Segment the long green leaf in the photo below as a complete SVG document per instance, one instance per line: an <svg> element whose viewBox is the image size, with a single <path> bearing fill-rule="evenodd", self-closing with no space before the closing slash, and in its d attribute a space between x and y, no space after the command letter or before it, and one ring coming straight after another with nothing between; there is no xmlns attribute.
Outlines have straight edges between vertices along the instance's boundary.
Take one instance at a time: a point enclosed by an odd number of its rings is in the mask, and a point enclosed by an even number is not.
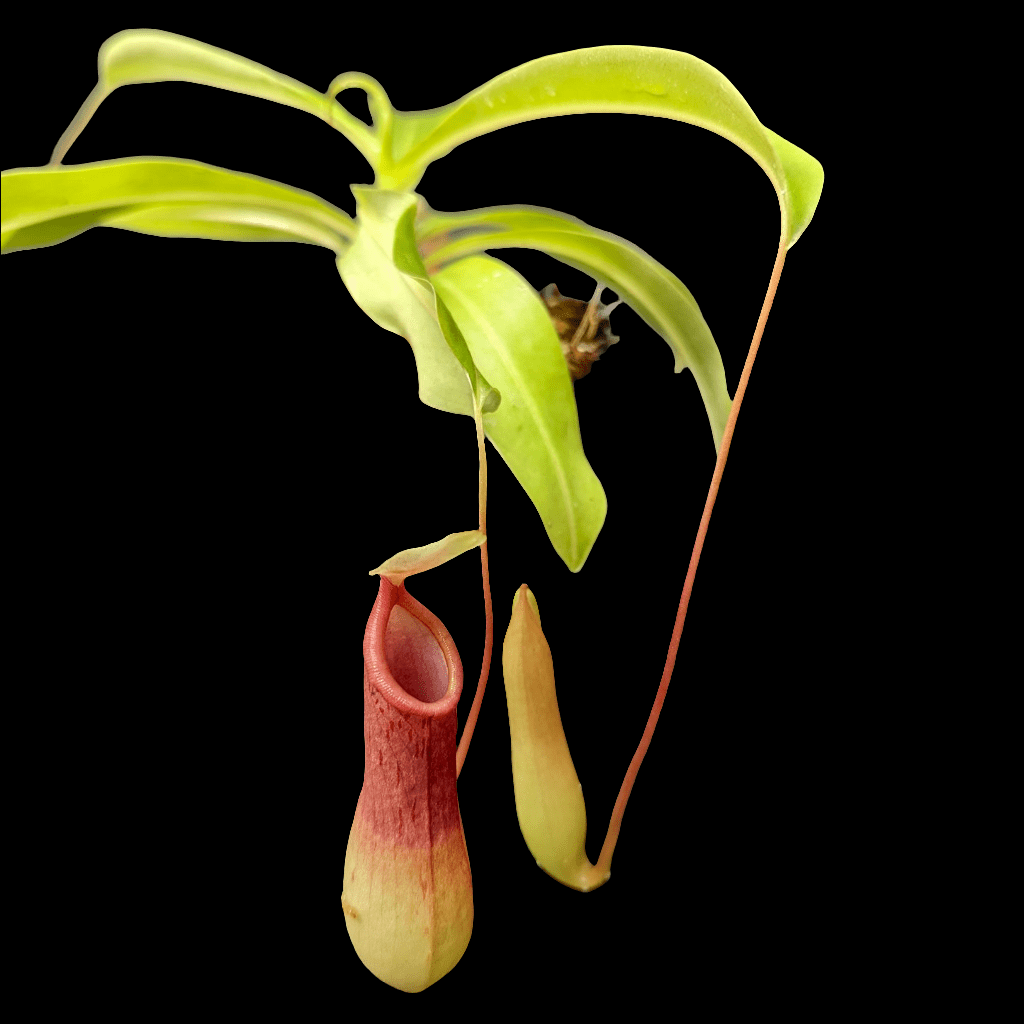
<svg viewBox="0 0 1024 1024"><path fill-rule="evenodd" d="M339 102L294 79L231 52L178 34L152 29L131 29L116 33L101 45L98 58L99 81L56 145L50 163L59 163L104 99L115 89L124 85L170 81L182 81L205 85L269 100L313 114L341 132L351 141L375 169L378 162L380 143L374 131L347 111Z"/></svg>
<svg viewBox="0 0 1024 1024"><path fill-rule="evenodd" d="M491 257L473 256L445 266L431 280L460 326L477 367L502 394L500 408L482 418L486 434L535 505L554 548L573 572L580 571L603 525L607 509L605 492L584 454L573 387L555 330L535 290L514 269Z"/></svg>
<svg viewBox="0 0 1024 1024"><path fill-rule="evenodd" d="M165 237L190 237L246 241L293 241L320 245L342 254L356 234L356 225L346 213L309 192L266 179L189 160L159 157L135 157L77 165L11 169L2 172L2 253L57 244L96 226L116 227Z"/></svg>
<svg viewBox="0 0 1024 1024"><path fill-rule="evenodd" d="M430 252L428 271L465 256L501 247L535 248L607 284L656 332L666 340L675 358L675 373L691 369L707 411L716 450L720 444L731 406L721 354L693 296L675 275L635 244L562 213L533 206L505 206L455 213L432 212L416 225L419 245Z"/></svg>
<svg viewBox="0 0 1024 1024"><path fill-rule="evenodd" d="M393 189L415 188L428 165L464 142L500 128L540 118L592 112L641 114L673 119L699 126L725 137L751 156L766 172L778 193L782 217L782 236L791 247L809 223L822 189L823 173L820 162L764 127L736 88L716 68L689 54L662 48L631 45L608 45L580 49L542 57L507 71L449 105L429 111L395 112L391 147L382 151L378 184ZM651 183L671 181L671 161Z"/></svg>

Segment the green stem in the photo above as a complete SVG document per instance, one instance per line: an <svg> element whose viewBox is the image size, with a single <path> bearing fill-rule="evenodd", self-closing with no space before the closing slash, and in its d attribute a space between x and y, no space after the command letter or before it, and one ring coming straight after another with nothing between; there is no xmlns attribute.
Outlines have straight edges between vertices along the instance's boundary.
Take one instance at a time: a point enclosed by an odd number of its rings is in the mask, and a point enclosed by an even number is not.
<svg viewBox="0 0 1024 1024"><path fill-rule="evenodd" d="M478 717L489 672L493 646L493 618L488 565L487 543L486 539L480 547L485 617L485 637L481 671L472 707L466 721L456 755L456 778L461 773ZM480 532L486 535L486 512L487 482L485 441L480 404L474 394L474 412L478 449L479 467L478 499Z"/></svg>
<svg viewBox="0 0 1024 1024"><path fill-rule="evenodd" d="M699 560L725 466L740 408L782 270L786 251L786 239L783 235L763 305L729 414L683 587L662 677L644 733L627 771L614 807L608 831L594 871L599 876L610 871L611 860L618 837L625 808L641 764L646 754L666 696L676 657Z"/></svg>
<svg viewBox="0 0 1024 1024"><path fill-rule="evenodd" d="M371 165L376 175L379 171L382 160L390 158L391 135L393 122L393 108L385 91L377 80L361 72L348 72L335 77L324 95L334 104L329 109L329 123L343 134L356 146ZM373 124L372 129L349 112L337 99L338 93L353 88L363 89L367 96L367 101Z"/></svg>
<svg viewBox="0 0 1024 1024"><path fill-rule="evenodd" d="M50 166L60 165L71 146L81 133L97 109L109 93L105 85L99 82L90 93L68 127L57 142L49 161Z"/></svg>

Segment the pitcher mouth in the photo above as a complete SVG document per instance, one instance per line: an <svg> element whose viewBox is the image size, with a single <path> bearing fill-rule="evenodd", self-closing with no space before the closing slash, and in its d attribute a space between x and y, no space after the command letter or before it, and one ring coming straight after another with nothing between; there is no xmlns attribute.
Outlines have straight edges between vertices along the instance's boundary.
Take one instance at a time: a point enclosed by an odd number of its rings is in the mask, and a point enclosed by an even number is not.
<svg viewBox="0 0 1024 1024"><path fill-rule="evenodd" d="M439 619L406 591L404 583L397 587L381 576L378 596L368 621L364 641L364 661L367 677L391 705L403 711L423 717L441 717L454 711L462 691L462 666L453 639Z"/></svg>

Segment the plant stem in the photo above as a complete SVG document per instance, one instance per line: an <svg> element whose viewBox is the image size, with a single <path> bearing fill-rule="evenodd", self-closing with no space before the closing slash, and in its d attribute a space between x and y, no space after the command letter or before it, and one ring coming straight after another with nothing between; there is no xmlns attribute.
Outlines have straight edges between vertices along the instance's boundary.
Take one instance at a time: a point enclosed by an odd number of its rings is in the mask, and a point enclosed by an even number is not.
<svg viewBox="0 0 1024 1024"><path fill-rule="evenodd" d="M486 539L480 547L485 618L485 636L481 672L472 706L466 721L456 755L456 779L461 772L478 717L489 672L493 645L493 618L488 566L487 543ZM480 404L474 399L476 429L479 464L478 503L479 511L479 531L486 535L486 514L487 482L485 441Z"/></svg>
<svg viewBox="0 0 1024 1024"><path fill-rule="evenodd" d="M55 166L60 165L71 146L84 129L99 106L109 93L107 89L103 84L98 82L94 87L71 122L58 141L50 157L49 166Z"/></svg>
<svg viewBox="0 0 1024 1024"><path fill-rule="evenodd" d="M786 239L782 237L765 298L729 414L683 587L661 681L643 735L625 776L611 816L608 831L595 868L598 874L609 871L625 808L641 764L646 754L666 696L676 657L699 560L725 466L740 408L781 274L786 251Z"/></svg>

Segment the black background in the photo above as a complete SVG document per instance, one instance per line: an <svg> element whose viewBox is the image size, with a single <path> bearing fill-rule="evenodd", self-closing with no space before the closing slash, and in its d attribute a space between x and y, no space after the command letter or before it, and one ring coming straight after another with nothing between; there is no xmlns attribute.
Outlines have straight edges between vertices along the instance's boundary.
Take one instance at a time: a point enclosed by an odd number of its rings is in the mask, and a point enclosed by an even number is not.
<svg viewBox="0 0 1024 1024"><path fill-rule="evenodd" d="M186 1003L205 986L311 1017L342 1011L365 992L388 1006L404 998L368 975L349 944L338 904L344 848L362 777L361 639L378 583L366 571L396 551L476 526L476 450L472 421L420 405L409 346L372 323L350 299L325 248L161 238L97 228L60 245L5 257L9 468L17 632L31 656L23 740L33 752L24 805L26 864L57 871L64 883L36 937L44 949L99 949L145 995ZM561 887L534 866L515 819L499 658L512 595L523 581L535 591L554 656L563 721L588 804L590 859L596 858L621 779L641 735L658 682L715 454L693 377L674 374L670 349L626 306L611 316L620 341L576 387L584 448L608 495L608 519L582 572L571 574L551 548L535 509L491 449L489 529L496 640L489 689L459 791L474 879L475 935L461 964L420 1000L547 989L569 1000L581 991L698 992L728 1001L751 987L797 987L801 974L831 970L832 931L850 890L844 771L832 758L855 698L830 664L851 644L840 563L848 512L825 455L844 443L826 392L837 363L828 331L843 297L830 263L837 247L828 183L813 224L788 257L719 493L665 709L627 810L609 884L585 896ZM507 69L548 53L618 41L690 51L726 74L765 124L836 169L840 150L826 109L836 70L823 52L780 59L786 29L767 22L741 43L728 24L692 31L516 27L449 37L450 24L397 25L339 12L293 28L178 15L89 20L54 31L43 16L24 25L21 49L7 67L6 167L40 166L96 81L96 50L121 28L162 27L231 50L322 90L345 69L376 76L400 110L447 104ZM697 299L722 351L730 392L735 390L778 247L779 209L770 181L752 160L718 135L663 119L592 115L521 124L469 142L429 167L417 190L442 212L521 202L565 212L630 239L678 274ZM183 156L305 188L355 215L350 183L370 183L372 173L352 145L312 115L254 98L181 82L121 88L105 101L64 161L70 164L137 155ZM476 553L410 581L409 589L449 626L466 666L460 722L472 703L484 631ZM539 289L555 280L563 294L588 299L594 282L536 251L494 250ZM109 995L110 974L87 974L79 984ZM363 93L346 92L344 103L366 119Z"/></svg>

